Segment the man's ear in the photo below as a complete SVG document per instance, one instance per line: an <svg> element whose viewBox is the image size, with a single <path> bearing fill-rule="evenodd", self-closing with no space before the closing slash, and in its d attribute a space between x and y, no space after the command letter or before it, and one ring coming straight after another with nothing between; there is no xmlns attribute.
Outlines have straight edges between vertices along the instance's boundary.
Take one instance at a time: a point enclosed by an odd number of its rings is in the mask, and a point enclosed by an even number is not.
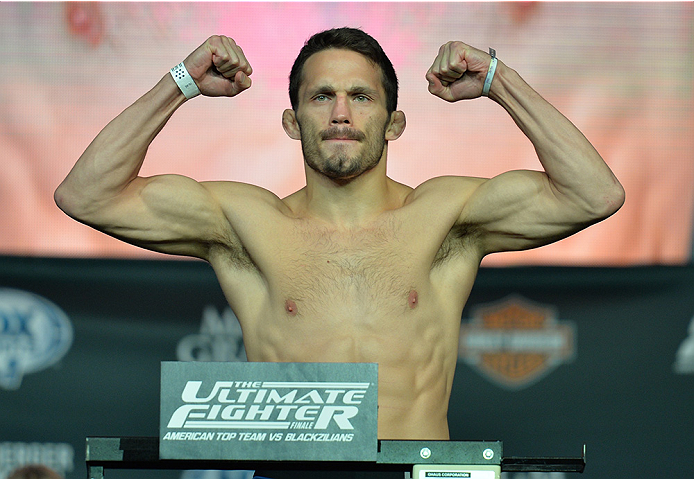
<svg viewBox="0 0 694 479"><path fill-rule="evenodd" d="M282 120L282 124L285 131L287 135L291 138L295 140L300 140L301 138L300 129L296 117L295 111L292 109L287 109L283 111Z"/></svg>
<svg viewBox="0 0 694 479"><path fill-rule="evenodd" d="M385 135L385 140L389 141L398 139L404 131L406 126L406 120L404 112L400 111L394 111L391 115L390 122L386 130Z"/></svg>

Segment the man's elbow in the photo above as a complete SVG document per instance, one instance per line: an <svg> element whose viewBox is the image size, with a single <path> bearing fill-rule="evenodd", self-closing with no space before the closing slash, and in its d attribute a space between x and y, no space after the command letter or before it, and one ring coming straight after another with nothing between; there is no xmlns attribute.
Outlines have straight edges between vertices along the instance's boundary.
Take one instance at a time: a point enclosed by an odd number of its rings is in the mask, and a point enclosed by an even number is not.
<svg viewBox="0 0 694 479"><path fill-rule="evenodd" d="M72 218L79 219L85 215L89 204L89 201L82 195L81 195L72 188L65 181L59 185L54 192L54 200L59 209Z"/></svg>
<svg viewBox="0 0 694 479"><path fill-rule="evenodd" d="M596 204L594 213L598 221L602 220L616 213L623 205L625 201L625 191L622 185L615 179L613 185L602 190L600 197Z"/></svg>
<svg viewBox="0 0 694 479"><path fill-rule="evenodd" d="M54 192L53 196L55 204L64 212L67 213L69 202L69 195L63 182L61 183Z"/></svg>

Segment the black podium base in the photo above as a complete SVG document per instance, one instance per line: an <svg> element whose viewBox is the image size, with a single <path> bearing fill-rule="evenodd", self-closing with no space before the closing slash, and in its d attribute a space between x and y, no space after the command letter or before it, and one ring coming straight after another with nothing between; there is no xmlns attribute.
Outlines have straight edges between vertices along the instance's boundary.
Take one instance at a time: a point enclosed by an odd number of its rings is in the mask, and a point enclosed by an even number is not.
<svg viewBox="0 0 694 479"><path fill-rule="evenodd" d="M159 459L159 437L87 437L86 442L86 460L88 479L103 479L105 469L165 469L188 470L290 470L404 472L412 471L414 465L424 463L447 464L499 464L502 472L583 472L585 467L585 445L581 457L502 457L502 443L498 441L418 441L378 440L377 462L365 461L342 462L326 461L314 462L286 461L260 461L172 459ZM434 453L426 460L422 459L424 449Z"/></svg>

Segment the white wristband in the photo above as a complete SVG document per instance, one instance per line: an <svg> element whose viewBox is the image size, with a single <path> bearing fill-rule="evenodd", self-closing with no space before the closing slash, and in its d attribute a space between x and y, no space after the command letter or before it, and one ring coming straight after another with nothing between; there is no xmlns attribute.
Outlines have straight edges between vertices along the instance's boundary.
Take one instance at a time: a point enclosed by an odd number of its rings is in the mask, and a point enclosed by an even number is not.
<svg viewBox="0 0 694 479"><path fill-rule="evenodd" d="M494 49L490 48L489 52L492 58L490 64L486 78L484 84L482 94L484 96L488 96L496 69L497 63L496 53Z"/></svg>
<svg viewBox="0 0 694 479"><path fill-rule="evenodd" d="M201 94L197 85L187 70L183 62L181 62L170 70L171 75L182 92L187 99L190 99Z"/></svg>

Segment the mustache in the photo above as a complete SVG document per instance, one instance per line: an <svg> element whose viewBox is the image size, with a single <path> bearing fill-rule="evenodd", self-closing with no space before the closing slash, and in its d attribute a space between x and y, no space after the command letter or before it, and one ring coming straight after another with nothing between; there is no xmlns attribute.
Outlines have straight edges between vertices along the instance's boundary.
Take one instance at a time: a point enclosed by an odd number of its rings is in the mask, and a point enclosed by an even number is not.
<svg viewBox="0 0 694 479"><path fill-rule="evenodd" d="M365 139L365 134L358 130L351 128L332 127L328 129L321 132L321 139L324 140L336 139L337 138L343 139L356 140L361 141Z"/></svg>

